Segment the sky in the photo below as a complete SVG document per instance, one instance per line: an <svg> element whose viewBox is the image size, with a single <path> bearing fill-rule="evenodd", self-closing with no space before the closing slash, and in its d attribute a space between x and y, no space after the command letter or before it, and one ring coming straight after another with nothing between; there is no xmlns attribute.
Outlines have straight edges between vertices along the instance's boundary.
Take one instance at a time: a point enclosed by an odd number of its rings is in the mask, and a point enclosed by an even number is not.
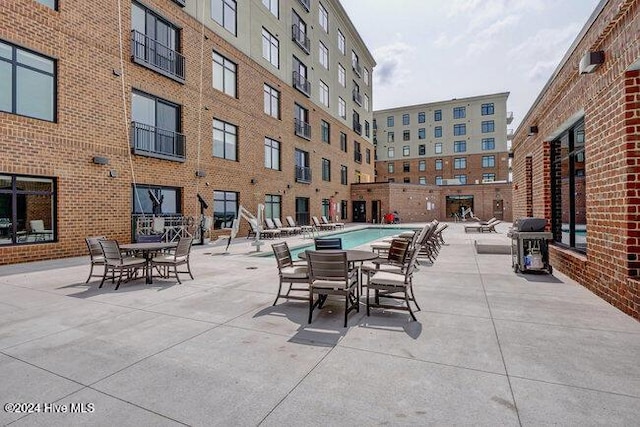
<svg viewBox="0 0 640 427"><path fill-rule="evenodd" d="M374 110L501 92L511 92L507 102L507 111L513 111L514 121L507 127L516 129L566 52L598 4L599 0L341 0L342 4L377 63L373 75L373 106Z"/></svg>

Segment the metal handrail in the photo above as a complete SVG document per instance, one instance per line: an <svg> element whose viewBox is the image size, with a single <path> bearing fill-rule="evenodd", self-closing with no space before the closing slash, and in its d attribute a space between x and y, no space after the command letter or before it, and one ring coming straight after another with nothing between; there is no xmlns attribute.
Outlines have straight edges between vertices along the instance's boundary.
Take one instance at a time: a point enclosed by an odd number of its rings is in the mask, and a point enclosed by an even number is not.
<svg viewBox="0 0 640 427"><path fill-rule="evenodd" d="M296 166L295 167L295 178L297 182L311 182L312 176L312 172L310 167Z"/></svg>
<svg viewBox="0 0 640 427"><path fill-rule="evenodd" d="M132 39L132 56L134 60L158 71L177 78L184 81L185 77L185 60L183 55L175 50L148 36L135 30L132 30L131 41Z"/></svg>
<svg viewBox="0 0 640 427"><path fill-rule="evenodd" d="M307 96L310 96L311 86L310 82L303 76L297 71L293 71L293 87L299 90Z"/></svg>
<svg viewBox="0 0 640 427"><path fill-rule="evenodd" d="M294 122L294 131L296 135L304 138L309 139L311 138L311 128L310 124L301 120L295 117Z"/></svg>
<svg viewBox="0 0 640 427"><path fill-rule="evenodd" d="M131 133L132 131L131 141L132 147L135 153L140 154L151 153L181 159L185 159L185 137L183 134L173 131L155 127L135 121L131 123Z"/></svg>
<svg viewBox="0 0 640 427"><path fill-rule="evenodd" d="M308 55L310 52L310 39L306 35L306 33L301 30L299 25L293 24L292 27L292 40L295 41Z"/></svg>

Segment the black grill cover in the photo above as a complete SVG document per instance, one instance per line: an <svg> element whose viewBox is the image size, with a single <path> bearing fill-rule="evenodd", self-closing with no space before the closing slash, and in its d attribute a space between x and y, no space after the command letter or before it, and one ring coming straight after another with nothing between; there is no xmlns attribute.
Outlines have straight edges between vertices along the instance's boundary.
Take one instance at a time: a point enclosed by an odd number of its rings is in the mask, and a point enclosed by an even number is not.
<svg viewBox="0 0 640 427"><path fill-rule="evenodd" d="M541 232L545 231L546 222L546 218L540 218L527 217L521 218L516 220L515 227L517 231L524 232Z"/></svg>

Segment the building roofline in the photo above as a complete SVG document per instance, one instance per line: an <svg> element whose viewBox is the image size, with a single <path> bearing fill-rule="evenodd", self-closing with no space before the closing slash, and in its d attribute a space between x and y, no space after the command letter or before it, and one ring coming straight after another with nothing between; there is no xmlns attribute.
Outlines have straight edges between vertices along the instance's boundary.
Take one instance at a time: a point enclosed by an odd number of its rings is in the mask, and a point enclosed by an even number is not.
<svg viewBox="0 0 640 427"><path fill-rule="evenodd" d="M344 18L344 20L347 25L348 29L352 32L356 39L363 48L366 55L371 65L371 68L374 68L377 64L373 56L368 47L360 35L348 14L342 5L340 0L334 0L333 2L339 10L339 12Z"/></svg>
<svg viewBox="0 0 640 427"><path fill-rule="evenodd" d="M527 121L533 110L534 111L553 82L567 63L569 59L601 13L606 5L611 0L601 0L594 10L585 24L582 28L550 77L539 93L527 112L523 117L519 125L516 129L516 134L520 131Z"/></svg>
<svg viewBox="0 0 640 427"><path fill-rule="evenodd" d="M373 112L374 115L380 113L395 111L399 111L408 109L413 108L434 106L439 105L450 103L457 103L469 101L474 101L499 96L503 96L507 99L511 92L498 92L498 93L479 95L469 97L459 98L455 98L448 100L436 101L432 102L401 106L397 107L393 107L385 109L375 110Z"/></svg>

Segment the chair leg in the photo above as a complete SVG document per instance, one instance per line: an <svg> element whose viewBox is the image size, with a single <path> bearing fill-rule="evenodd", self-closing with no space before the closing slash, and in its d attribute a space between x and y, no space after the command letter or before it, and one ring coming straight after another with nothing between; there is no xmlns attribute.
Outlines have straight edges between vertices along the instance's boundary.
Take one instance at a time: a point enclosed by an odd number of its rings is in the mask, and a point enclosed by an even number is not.
<svg viewBox="0 0 640 427"><path fill-rule="evenodd" d="M312 320L312 314L314 306L313 295L313 293L311 289L310 288L309 303L309 309L308 324L311 324Z"/></svg>
<svg viewBox="0 0 640 427"><path fill-rule="evenodd" d="M122 280L122 275L123 273L122 268L119 272L118 279L115 289L116 290L118 290ZM114 277L115 275L115 270L114 272Z"/></svg>
<svg viewBox="0 0 640 427"><path fill-rule="evenodd" d="M191 272L190 265L190 264L188 261L187 264L188 272L192 280L194 280L194 278Z"/></svg>
<svg viewBox="0 0 640 427"><path fill-rule="evenodd" d="M99 286L99 288L103 288L102 287L107 276L108 270L107 266L105 264L105 269L101 282Z"/></svg>
<svg viewBox="0 0 640 427"><path fill-rule="evenodd" d="M275 306L279 298L280 298L282 285L282 281L279 282L279 287L276 298L273 303L272 305Z"/></svg>
<svg viewBox="0 0 640 427"><path fill-rule="evenodd" d="M344 320L344 326L346 329L347 325L347 321L349 309L349 291L347 291L347 293L345 296L345 301Z"/></svg>
<svg viewBox="0 0 640 427"><path fill-rule="evenodd" d="M408 289L405 288L404 297L405 295L405 302L407 306L407 308L411 316L414 321L418 321L417 320L410 306L410 304L408 296Z"/></svg>
<svg viewBox="0 0 640 427"><path fill-rule="evenodd" d="M418 311L421 311L421 309L418 303L417 302L413 288L412 281L410 281L409 286L409 288L411 292L411 298L416 306Z"/></svg>
<svg viewBox="0 0 640 427"><path fill-rule="evenodd" d="M370 303L369 299L370 295L370 288L368 283L367 289L366 302L367 316L370 316Z"/></svg>
<svg viewBox="0 0 640 427"><path fill-rule="evenodd" d="M92 276L94 265L95 264L91 263L89 276L88 277L85 283L88 283L90 280Z"/></svg>
<svg viewBox="0 0 640 427"><path fill-rule="evenodd" d="M181 281L178 275L177 266L176 264L174 267L174 272L176 279L177 280L180 285L181 283Z"/></svg>

